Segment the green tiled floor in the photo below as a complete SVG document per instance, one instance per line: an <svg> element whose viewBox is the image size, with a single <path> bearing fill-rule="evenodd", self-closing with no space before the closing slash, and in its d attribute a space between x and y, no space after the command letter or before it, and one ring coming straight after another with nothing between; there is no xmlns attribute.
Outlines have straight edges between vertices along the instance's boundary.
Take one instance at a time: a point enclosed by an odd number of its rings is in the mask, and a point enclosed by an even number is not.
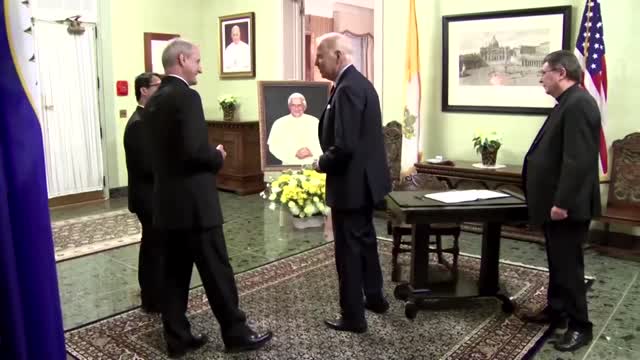
<svg viewBox="0 0 640 360"><path fill-rule="evenodd" d="M585 254L586 272L596 278L588 294L591 318L594 323L594 341L591 346L581 349L575 353L562 353L555 351L551 345L545 344L535 359L640 359L640 264L603 256L588 250ZM139 293L137 279L137 259L139 246L137 244L58 263L58 273L65 327L69 329L137 307L139 303ZM226 240L232 264L236 272L242 272L267 263L324 244L322 229L295 230L290 226L279 226L286 219L281 217L279 212L267 209L263 200L256 195L240 197L229 193L220 193L226 222L224 226ZM538 244L502 239L501 259L536 266L546 267L546 258L544 248ZM52 219L58 220L126 207L126 200L119 199L102 204L79 207L70 207L52 212ZM471 254L480 254L480 235L464 233L461 242L462 251ZM379 236L385 237L386 225L377 218L376 225ZM200 285L199 275L194 271L192 286Z"/></svg>

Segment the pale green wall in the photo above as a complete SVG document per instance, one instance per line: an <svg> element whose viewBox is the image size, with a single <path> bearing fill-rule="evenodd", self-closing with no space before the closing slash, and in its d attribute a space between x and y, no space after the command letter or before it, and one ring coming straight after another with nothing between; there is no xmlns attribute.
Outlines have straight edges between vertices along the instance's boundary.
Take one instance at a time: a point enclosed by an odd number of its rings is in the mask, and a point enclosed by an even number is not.
<svg viewBox="0 0 640 360"><path fill-rule="evenodd" d="M205 110L205 116L209 119L222 119L222 113L217 103L217 96L225 94L239 96L240 105L237 116L240 121L258 121L258 111L257 80L281 80L282 74L282 12L282 0L244 0L222 1L205 0L202 10L202 26L203 38L207 40L201 44L204 70L200 78L201 85L199 90L202 96ZM219 79L219 47L220 39L218 17L227 15L250 12L255 12L256 79Z"/></svg>
<svg viewBox="0 0 640 360"><path fill-rule="evenodd" d="M543 121L545 116L529 116L453 113L441 111L442 51L442 16L457 14L539 7L571 5L573 10L572 48L574 43L585 0L554 0L482 1L473 0L435 1L417 0L416 5L419 31L423 113L422 126L427 126L423 145L426 157L441 155L451 159L468 160L479 160L472 147L471 140L473 131L478 127L499 129L504 135L504 144L499 153L498 162L519 164ZM602 1L602 6L609 79L609 124L606 129L608 143L640 128L637 121L633 121L631 105L639 90L640 73L632 69L632 62L640 56L640 47L632 35L632 15L640 13L640 3L635 0ZM383 110L385 122L399 120L403 107L402 89L408 9L408 1L396 1L393 7L385 3L384 14L384 69Z"/></svg>
<svg viewBox="0 0 640 360"><path fill-rule="evenodd" d="M100 2L100 16L99 33L102 50L101 58L105 95L102 100L104 108L103 127L106 137L106 158L109 187L127 186L122 140L126 119L117 118L118 110L125 109L129 112L134 108L133 78L143 70L143 32L178 33L201 45L204 71L196 88L202 95L206 117L213 120L222 116L215 99L221 94L239 95L241 102L239 120L258 120L257 80L280 80L282 76L282 0L239 0L235 1L201 0L112 0ZM423 146L427 157L439 154L452 159L478 160L471 144L471 135L477 127L496 127L503 132L505 142L499 153L499 162L519 164L533 138L544 120L544 116L530 116L444 113L440 110L441 96L441 17L445 15L549 6L569 5L573 7L573 29L571 43L575 41L575 34L584 4L584 0L522 0L516 1L492 0L488 1L466 0L447 1L417 0L422 82L422 125L426 130ZM633 120L631 105L640 85L640 72L634 71L632 61L640 56L640 45L633 40L632 15L640 13L640 3L633 0L602 1L609 73L609 124L605 132L610 142L640 128ZM403 106L403 78L408 7L408 0L384 1L383 117L385 122L399 119ZM218 78L219 45L218 16L254 11L256 18L256 79L222 80ZM130 95L126 97L115 97L115 80L130 80Z"/></svg>
<svg viewBox="0 0 640 360"><path fill-rule="evenodd" d="M256 80L279 80L282 72L281 40L282 36L282 0L251 1L187 0L113 0L100 2L99 28L100 58L102 63L103 105L103 130L105 135L107 175L110 188L127 186L127 176L122 139L126 123L136 104L133 83L135 76L144 71L143 32L176 33L200 45L203 67L203 72L195 89L202 95L206 118L211 119L222 118L216 100L219 95L229 93L240 97L239 119L244 120L258 120L258 109ZM219 40L218 25L218 16L245 12L254 11L256 19L256 41L257 74L256 79L242 80L219 80L218 75ZM115 97L115 84L117 80L129 80L129 97ZM122 108L127 110L127 118L122 119L117 116Z"/></svg>

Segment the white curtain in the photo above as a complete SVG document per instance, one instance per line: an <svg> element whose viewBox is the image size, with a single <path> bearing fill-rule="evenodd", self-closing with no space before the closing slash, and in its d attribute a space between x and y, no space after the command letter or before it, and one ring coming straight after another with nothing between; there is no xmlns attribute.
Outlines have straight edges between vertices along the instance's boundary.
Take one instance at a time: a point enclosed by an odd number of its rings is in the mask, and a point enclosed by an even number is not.
<svg viewBox="0 0 640 360"><path fill-rule="evenodd" d="M40 120L42 124L45 149L45 158L49 198L103 189L103 167L98 105L95 24L82 24L87 30L81 35L70 35L67 31L67 25L36 20L34 26L34 35L36 47L36 61L38 68L41 93L41 103Z"/></svg>

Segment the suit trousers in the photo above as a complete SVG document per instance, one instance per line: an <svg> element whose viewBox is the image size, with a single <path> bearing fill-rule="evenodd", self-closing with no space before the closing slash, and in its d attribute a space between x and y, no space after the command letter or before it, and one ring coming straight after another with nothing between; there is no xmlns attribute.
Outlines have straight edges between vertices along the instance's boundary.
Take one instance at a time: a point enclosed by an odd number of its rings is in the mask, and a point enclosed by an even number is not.
<svg viewBox="0 0 640 360"><path fill-rule="evenodd" d="M365 323L363 293L368 300L375 303L383 301L383 281L378 252L377 241L373 220L373 208L368 208L354 210L340 210L332 209L332 220L335 244L335 258L339 284L340 305L342 316L345 321L357 324Z"/></svg>
<svg viewBox="0 0 640 360"><path fill-rule="evenodd" d="M142 230L141 242L139 250L138 267L138 279L141 291L141 299L142 307L147 310L160 311L161 307L162 291L165 279L164 278L165 257L164 250L164 231L160 230L153 226L152 221L152 217L137 214Z"/></svg>
<svg viewBox="0 0 640 360"><path fill-rule="evenodd" d="M239 308L239 300L232 267L229 262L223 231L221 226L211 228L201 229L169 230L167 242L167 280L162 318L165 336L168 346L172 348L181 348L191 337L190 324L186 316L190 281L194 262L199 273L211 308L220 326L222 336L225 343L237 337L242 337L248 334L249 329L246 323L246 316Z"/></svg>
<svg viewBox="0 0 640 360"><path fill-rule="evenodd" d="M593 324L589 321L586 294L586 286L584 276L584 259L582 245L587 239L589 227L589 221L562 220L546 222L543 226L549 269L548 304L554 312L565 314L569 320L569 328L576 330L590 330Z"/></svg>

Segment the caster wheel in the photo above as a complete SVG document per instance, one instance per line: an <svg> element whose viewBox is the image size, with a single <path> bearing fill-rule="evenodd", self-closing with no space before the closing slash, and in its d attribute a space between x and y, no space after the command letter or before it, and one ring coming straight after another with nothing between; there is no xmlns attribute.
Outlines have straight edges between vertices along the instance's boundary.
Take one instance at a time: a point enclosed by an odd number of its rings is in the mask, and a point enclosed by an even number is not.
<svg viewBox="0 0 640 360"><path fill-rule="evenodd" d="M418 305L412 302L409 302L405 304L405 315L408 319L413 320L416 318L418 311Z"/></svg>
<svg viewBox="0 0 640 360"><path fill-rule="evenodd" d="M405 283L396 286L394 290L394 297L399 300L404 301L406 301L409 297L411 293L411 290L409 284Z"/></svg>

